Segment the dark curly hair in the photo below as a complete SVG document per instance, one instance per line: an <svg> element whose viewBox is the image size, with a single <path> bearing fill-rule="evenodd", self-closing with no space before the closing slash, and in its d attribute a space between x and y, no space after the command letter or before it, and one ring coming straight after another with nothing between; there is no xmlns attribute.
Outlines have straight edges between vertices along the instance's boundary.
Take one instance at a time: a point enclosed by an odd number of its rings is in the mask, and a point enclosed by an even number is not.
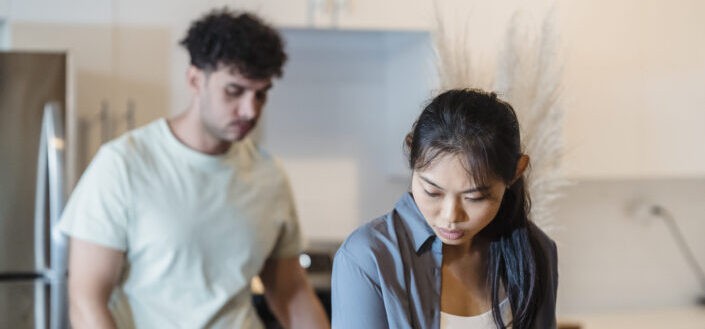
<svg viewBox="0 0 705 329"><path fill-rule="evenodd" d="M191 64L200 69L210 72L217 70L220 65L231 66L237 69L245 77L253 79L261 79L273 77L282 77L282 68L287 59L280 34L273 28L251 13L232 11L226 8L211 11L192 23L185 37L179 43L189 51Z"/></svg>

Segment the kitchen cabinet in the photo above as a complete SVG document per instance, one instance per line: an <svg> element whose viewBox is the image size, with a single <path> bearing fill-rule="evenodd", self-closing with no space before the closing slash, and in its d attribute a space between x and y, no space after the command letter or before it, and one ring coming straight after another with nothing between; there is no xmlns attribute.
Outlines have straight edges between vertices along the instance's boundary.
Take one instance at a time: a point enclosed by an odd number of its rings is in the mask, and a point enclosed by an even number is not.
<svg viewBox="0 0 705 329"><path fill-rule="evenodd" d="M316 26L346 29L379 30L429 30L434 24L433 0L393 0L383 1L361 0L331 0L329 1L312 1L331 4L317 7L314 15L310 15L325 23L316 22Z"/></svg>
<svg viewBox="0 0 705 329"><path fill-rule="evenodd" d="M124 0L115 3L115 19L121 23L136 24L183 26L201 14L211 9L227 6L232 9L247 10L262 16L268 21L281 28L329 28L375 30L428 30L433 22L433 8L431 0L390 0L386 1L360 0L257 0L193 2L174 3L166 0ZM169 15L164 15L165 7L169 8Z"/></svg>
<svg viewBox="0 0 705 329"><path fill-rule="evenodd" d="M705 120L705 95L701 91L705 76L705 43L698 32L703 30L705 4L695 0L679 0L678 4L635 0L618 2L585 0L572 2L560 8L560 29L567 53L563 90L566 112L564 131L566 146L565 162L567 175L575 179L705 177L705 148L700 144L705 138L705 129L701 128ZM600 24L596 24L594 17L600 17ZM609 5L610 11L603 10Z"/></svg>
<svg viewBox="0 0 705 329"><path fill-rule="evenodd" d="M0 0L0 11L4 3L7 13L7 17L13 21L45 23L92 24L102 24L109 23L111 19L112 0Z"/></svg>

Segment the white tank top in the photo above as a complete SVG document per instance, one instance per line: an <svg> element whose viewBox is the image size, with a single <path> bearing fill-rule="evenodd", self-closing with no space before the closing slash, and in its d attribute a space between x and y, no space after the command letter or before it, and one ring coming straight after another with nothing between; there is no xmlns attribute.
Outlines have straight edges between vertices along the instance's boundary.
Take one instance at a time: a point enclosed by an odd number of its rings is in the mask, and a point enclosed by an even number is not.
<svg viewBox="0 0 705 329"><path fill-rule="evenodd" d="M474 316L460 316L447 313L441 311L440 325L440 329L465 329L469 328L478 329L497 329L497 326L495 325L491 310L490 310L482 314ZM500 310L505 324L509 323L512 319L511 312L511 307L507 298L500 303ZM510 326L506 328L512 328Z"/></svg>

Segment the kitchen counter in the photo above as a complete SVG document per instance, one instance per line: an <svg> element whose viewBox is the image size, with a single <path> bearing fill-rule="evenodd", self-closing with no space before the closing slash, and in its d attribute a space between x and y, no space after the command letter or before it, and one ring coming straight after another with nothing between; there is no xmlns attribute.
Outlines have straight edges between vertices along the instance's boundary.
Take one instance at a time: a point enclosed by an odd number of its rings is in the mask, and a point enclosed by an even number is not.
<svg viewBox="0 0 705 329"><path fill-rule="evenodd" d="M559 316L559 323L574 323L580 325L579 329L628 329L632 328L647 329L705 329L705 306L690 306L692 307L645 310L624 311L618 312L592 313L563 315Z"/></svg>

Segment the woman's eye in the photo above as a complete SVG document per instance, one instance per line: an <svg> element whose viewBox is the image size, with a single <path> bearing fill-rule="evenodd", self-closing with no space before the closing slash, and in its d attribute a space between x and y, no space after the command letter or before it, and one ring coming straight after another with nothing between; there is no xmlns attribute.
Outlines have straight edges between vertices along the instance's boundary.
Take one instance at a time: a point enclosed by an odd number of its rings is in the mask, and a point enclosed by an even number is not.
<svg viewBox="0 0 705 329"><path fill-rule="evenodd" d="M428 191L424 189L424 191L429 197L434 198L439 197L440 195L440 193L432 192Z"/></svg>
<svg viewBox="0 0 705 329"><path fill-rule="evenodd" d="M472 202L479 202L484 200L487 198L484 196L472 196L474 197L469 196L464 198L466 199L465 200Z"/></svg>

